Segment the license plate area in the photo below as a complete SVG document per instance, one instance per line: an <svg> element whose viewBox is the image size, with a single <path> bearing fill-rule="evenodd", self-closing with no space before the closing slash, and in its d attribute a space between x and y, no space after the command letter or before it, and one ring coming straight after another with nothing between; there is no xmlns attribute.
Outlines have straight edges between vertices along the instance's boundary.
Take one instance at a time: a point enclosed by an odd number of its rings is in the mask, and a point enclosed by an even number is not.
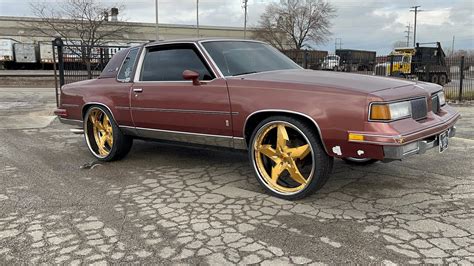
<svg viewBox="0 0 474 266"><path fill-rule="evenodd" d="M449 141L448 131L442 132L444 133L439 134L438 138L439 142L439 152L441 153L448 149Z"/></svg>

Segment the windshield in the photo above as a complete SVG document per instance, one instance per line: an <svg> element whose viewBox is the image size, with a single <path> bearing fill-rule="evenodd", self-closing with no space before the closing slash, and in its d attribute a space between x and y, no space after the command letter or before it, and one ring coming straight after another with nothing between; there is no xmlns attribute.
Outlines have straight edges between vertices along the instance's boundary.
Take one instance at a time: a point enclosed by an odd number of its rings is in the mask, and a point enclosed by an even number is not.
<svg viewBox="0 0 474 266"><path fill-rule="evenodd" d="M338 56L333 55L331 56L327 56L326 59L329 60L338 60L339 59Z"/></svg>
<svg viewBox="0 0 474 266"><path fill-rule="evenodd" d="M397 55L393 56L393 61L396 62L402 62L403 58L403 56L401 55Z"/></svg>
<svg viewBox="0 0 474 266"><path fill-rule="evenodd" d="M233 76L266 71L290 69L299 69L300 67L290 59L271 46L263 43L246 41L209 41L202 44L212 58L223 74L225 76Z"/></svg>

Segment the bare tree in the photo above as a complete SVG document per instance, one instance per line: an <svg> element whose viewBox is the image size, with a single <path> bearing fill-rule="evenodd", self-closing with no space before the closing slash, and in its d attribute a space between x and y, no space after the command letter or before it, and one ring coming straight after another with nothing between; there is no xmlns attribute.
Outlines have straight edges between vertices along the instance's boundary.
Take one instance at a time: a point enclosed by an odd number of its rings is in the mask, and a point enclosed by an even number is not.
<svg viewBox="0 0 474 266"><path fill-rule="evenodd" d="M265 11L260 17L259 26L255 37L270 43L281 50L286 49L294 49L299 50L306 47L311 47L310 43L317 44L323 43L328 40L330 33L331 20L335 15L336 10L330 3L323 0L281 0L280 3L272 3L268 5Z"/></svg>
<svg viewBox="0 0 474 266"><path fill-rule="evenodd" d="M43 24L34 24L30 23L30 27L48 36L55 37L61 37L67 44L79 44L79 49L69 49L82 59L83 63L86 65L89 78L92 78L91 61L91 57L94 47L105 44L112 39L116 39L123 38L123 34L127 32L126 24L113 21L108 21L109 13L112 7L118 7L115 5L105 6L103 1L93 0L67 0L53 3L49 2L33 2L29 4L34 15L42 20Z"/></svg>

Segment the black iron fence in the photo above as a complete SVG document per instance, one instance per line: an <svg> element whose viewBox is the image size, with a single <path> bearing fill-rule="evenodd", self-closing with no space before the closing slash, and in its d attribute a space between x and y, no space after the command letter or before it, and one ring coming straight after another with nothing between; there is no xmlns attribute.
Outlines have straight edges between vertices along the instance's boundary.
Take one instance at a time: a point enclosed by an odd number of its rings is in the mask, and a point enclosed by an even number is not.
<svg viewBox="0 0 474 266"><path fill-rule="evenodd" d="M372 75L396 77L437 83L443 86L448 100L474 100L474 57L430 57L422 58L413 56L401 55L375 56L375 52L346 50L347 53L329 54L325 51L315 51L289 50L283 52L289 57L304 68L317 70L338 71ZM53 41L53 54L55 71L56 89L66 84L74 82L98 77L112 57L119 51L128 47L126 46L102 46L88 47L84 45L72 43L65 43L59 38Z"/></svg>
<svg viewBox="0 0 474 266"><path fill-rule="evenodd" d="M289 57L301 66L308 69L346 72L382 76L386 76L416 80L436 83L444 87L444 90L448 99L461 101L468 100L474 100L474 57L461 57L432 58L416 58L404 55L376 56L368 52L366 57L348 58L334 54L329 54L323 51L297 51L291 50L283 52Z"/></svg>
<svg viewBox="0 0 474 266"><path fill-rule="evenodd" d="M53 41L53 54L54 62L58 62L54 66L56 82L56 89L66 84L98 77L107 64L115 54L122 49L128 48L125 46L118 46L108 45L91 47L84 45L72 43L65 43L59 38Z"/></svg>

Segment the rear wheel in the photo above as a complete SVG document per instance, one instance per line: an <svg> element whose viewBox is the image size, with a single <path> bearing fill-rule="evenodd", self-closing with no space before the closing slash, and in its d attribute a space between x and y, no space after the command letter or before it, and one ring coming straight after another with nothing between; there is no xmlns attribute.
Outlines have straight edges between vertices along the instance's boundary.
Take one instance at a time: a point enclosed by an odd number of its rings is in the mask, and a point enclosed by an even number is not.
<svg viewBox="0 0 474 266"><path fill-rule="evenodd" d="M282 116L277 116L266 119L259 124L254 131L250 140L249 156L259 182L269 194L288 200L293 200L302 198L318 190L324 185L328 178L332 169L333 159L326 154L318 137L314 130L304 123L299 120L290 117Z"/></svg>
<svg viewBox="0 0 474 266"><path fill-rule="evenodd" d="M432 74L431 79L430 77L430 82L433 83L438 84L439 78L437 74Z"/></svg>
<svg viewBox="0 0 474 266"><path fill-rule="evenodd" d="M133 139L129 136L123 134L120 130L109 111L105 108L101 106L92 106L87 112L84 118L84 133L87 144L90 151L99 161L109 161L118 160L126 156L130 150L133 142Z"/></svg>
<svg viewBox="0 0 474 266"><path fill-rule="evenodd" d="M447 82L447 76L446 74L442 74L439 76L439 80L438 84L442 86L444 86Z"/></svg>

